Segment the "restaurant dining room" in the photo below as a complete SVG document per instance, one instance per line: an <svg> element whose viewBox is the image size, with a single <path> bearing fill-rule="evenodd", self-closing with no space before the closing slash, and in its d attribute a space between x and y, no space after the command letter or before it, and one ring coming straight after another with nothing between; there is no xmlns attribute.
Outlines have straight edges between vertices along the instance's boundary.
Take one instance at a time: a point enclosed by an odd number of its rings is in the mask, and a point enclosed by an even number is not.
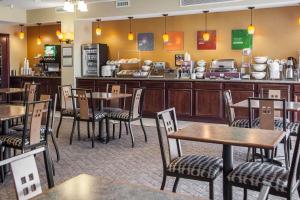
<svg viewBox="0 0 300 200"><path fill-rule="evenodd" d="M191 200L296 200L300 198L300 0L43 0L0 0L0 200Z"/></svg>

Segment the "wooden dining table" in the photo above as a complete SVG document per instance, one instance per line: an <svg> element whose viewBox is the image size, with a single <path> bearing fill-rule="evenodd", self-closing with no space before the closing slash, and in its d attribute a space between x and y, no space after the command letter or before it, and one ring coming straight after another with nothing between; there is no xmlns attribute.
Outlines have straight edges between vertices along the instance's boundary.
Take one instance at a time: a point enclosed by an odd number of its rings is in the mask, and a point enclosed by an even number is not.
<svg viewBox="0 0 300 200"><path fill-rule="evenodd" d="M13 94L22 93L26 90L23 88L0 88L0 95L5 95L7 104L10 100L10 95Z"/></svg>
<svg viewBox="0 0 300 200"><path fill-rule="evenodd" d="M300 102L286 101L286 111L296 112L300 111ZM240 102L236 103L231 106L233 108L248 108L249 104L248 103L248 99L247 99ZM277 110L282 110L283 108L282 102L278 101L274 101L274 109ZM251 100L251 107L254 109L259 109L259 100Z"/></svg>
<svg viewBox="0 0 300 200"><path fill-rule="evenodd" d="M140 199L149 200L201 200L202 198L195 197L187 195L171 193L171 192L162 191L148 187L129 183L122 181L116 181L101 177L93 176L85 174L81 174L62 183L63 184L58 185L51 189L46 191L33 199L36 200L77 200L97 200L101 199L106 200L110 199L119 200L142 200Z"/></svg>
<svg viewBox="0 0 300 200"><path fill-rule="evenodd" d="M231 127L219 124L211 124L211 125L200 123L193 123L193 124L183 128L172 134L168 135L169 138L192 141L219 144L223 145L223 200L232 200L232 188L228 182L227 176L233 169L233 151L232 146L248 147L257 148L267 149L271 150L275 148L285 136L285 132L274 130L251 129Z"/></svg>

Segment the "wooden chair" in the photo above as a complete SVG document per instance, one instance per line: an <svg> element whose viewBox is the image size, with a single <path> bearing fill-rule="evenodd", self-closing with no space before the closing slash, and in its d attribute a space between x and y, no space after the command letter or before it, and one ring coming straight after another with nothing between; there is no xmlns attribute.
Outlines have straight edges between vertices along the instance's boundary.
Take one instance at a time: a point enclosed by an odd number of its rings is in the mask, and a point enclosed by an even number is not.
<svg viewBox="0 0 300 200"><path fill-rule="evenodd" d="M126 98L123 98L122 102L121 103L120 99L114 99L107 102L105 103L109 103L109 106L105 106L103 109L103 111L107 113L112 112L120 111L125 110L126 104ZM122 93L125 94L127 93L127 85L125 84L121 85L111 84L107 84L106 87L106 91L107 93L118 94ZM119 121L110 120L110 124L111 122L113 126L113 139L115 139L115 133L116 125L119 124L119 138L121 137L122 127L122 123L123 122ZM128 134L128 128L125 122L124 124L126 129L126 133Z"/></svg>
<svg viewBox="0 0 300 200"><path fill-rule="evenodd" d="M95 111L94 109L92 92L91 90L81 89L73 89L71 90L72 96L73 112L75 113L77 108L79 109L79 113L76 115L75 120L73 123L72 130L70 138L70 145L72 144L72 140L76 124L77 121L77 123L78 135L80 139L80 121L83 121L88 123L91 122L92 124L92 148L94 148L95 132L95 123L99 121L99 128L102 121L102 120L106 119L106 113L102 111ZM109 127L108 120L106 120L106 124L107 140L109 137ZM80 107L76 107L76 99L78 104L79 106Z"/></svg>
<svg viewBox="0 0 300 200"><path fill-rule="evenodd" d="M131 136L132 146L133 148L134 146L134 137L132 131L131 122L139 120L141 124L142 128L144 134L145 142L147 142L147 137L145 129L143 123L142 119L143 115L143 106L144 94L145 88L135 88L133 91L133 95L130 110L115 111L107 113L107 115L108 119L122 121L128 124L129 132Z"/></svg>
<svg viewBox="0 0 300 200"><path fill-rule="evenodd" d="M39 146L47 146L47 137L48 131L44 134L41 133L42 122L42 118L45 113L46 115L46 130L50 129L49 128L50 111L51 105L51 100L46 101L41 101L27 102L25 105L26 109L25 113L23 130L21 132L17 131L11 131L10 130L11 134L5 135L0 135L0 139L3 143L2 145L6 147L15 149L19 150L23 153L28 149L35 148ZM46 109L45 107L46 103L47 105Z"/></svg>
<svg viewBox="0 0 300 200"><path fill-rule="evenodd" d="M285 99L276 99L260 98L256 98L252 97L254 98L248 98L248 104L249 119L251 127L264 129L271 130L275 130L275 129L286 132L286 136L285 137L282 141L284 145L284 154L286 168L288 169L290 165L290 153L289 140L290 134L286 127L286 103ZM252 100L258 100L259 102L259 121L254 122L256 123L251 123L252 119ZM280 111L282 114L282 122L277 120L275 120L275 116L274 103L279 101L282 105L282 110ZM275 149L274 149L271 154L272 158L273 159L275 151ZM253 149L253 157L255 153L255 149ZM254 156L253 159L254 161Z"/></svg>
<svg viewBox="0 0 300 200"><path fill-rule="evenodd" d="M182 150L180 140L172 139L168 138L168 136L174 133L178 130L176 117L175 108L171 108L164 111L157 113L156 119L156 123L163 165L163 178L161 186L161 190L163 190L165 186L167 176L176 177L175 182L173 188L173 192L176 192L177 186L180 178L196 180L204 181L209 182L209 199L214 199L214 194L213 185L214 181L217 177L222 171L222 164L223 162L221 158L219 158L201 155L182 155ZM162 132L160 126L160 121L163 121L165 136ZM166 153L165 149L166 145L168 147L168 151ZM169 159L165 156L169 154ZM167 143L167 145L164 144Z"/></svg>
<svg viewBox="0 0 300 200"><path fill-rule="evenodd" d="M300 191L299 179L300 175L299 173L300 169L300 138L299 133L297 136L291 167L288 171L283 167L272 165L267 163L253 162L249 162L243 163L236 167L227 177L229 183L233 186L244 188L244 199L247 199L247 189L258 191L260 191L265 182L269 184L270 186L269 194L279 196L291 200L294 192L298 189L298 195Z"/></svg>
<svg viewBox="0 0 300 200"><path fill-rule="evenodd" d="M56 137L60 136L59 135L60 128L62 123L62 119L65 117L72 117L73 119L73 125L75 122L75 118L77 113L78 115L78 110L76 107L75 112L76 110L75 114L73 111L73 107L71 94L72 86L70 85L61 85L63 86L58 86L58 100L60 103L61 112L60 113L60 118L58 126L56 132Z"/></svg>
<svg viewBox="0 0 300 200"><path fill-rule="evenodd" d="M230 90L227 90L223 92L223 96L225 104L225 112L228 125L233 127L248 128L249 128L249 120L247 119L236 119L234 108L230 107L234 104L233 103L231 92Z"/></svg>
<svg viewBox="0 0 300 200"><path fill-rule="evenodd" d="M31 151L5 160L0 161L0 167L5 165L10 164L13 175L15 186L17 198L20 200L25 200L30 199L42 193L42 189L40 180L36 163L35 158L34 156L39 153L44 152L47 150L43 147ZM53 181L53 177L51 173L50 176Z"/></svg>

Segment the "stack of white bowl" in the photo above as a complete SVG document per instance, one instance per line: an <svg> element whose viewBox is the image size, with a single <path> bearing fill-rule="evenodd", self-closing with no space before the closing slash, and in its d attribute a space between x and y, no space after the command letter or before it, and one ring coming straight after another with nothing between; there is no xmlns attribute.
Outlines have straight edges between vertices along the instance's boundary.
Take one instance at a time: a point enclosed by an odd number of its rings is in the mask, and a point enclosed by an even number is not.
<svg viewBox="0 0 300 200"><path fill-rule="evenodd" d="M252 64L252 67L254 71L251 72L252 77L257 80L260 80L265 78L266 77L266 73L265 71L267 67L267 65L268 57L266 56L256 56L258 57L254 57L254 60L255 64Z"/></svg>

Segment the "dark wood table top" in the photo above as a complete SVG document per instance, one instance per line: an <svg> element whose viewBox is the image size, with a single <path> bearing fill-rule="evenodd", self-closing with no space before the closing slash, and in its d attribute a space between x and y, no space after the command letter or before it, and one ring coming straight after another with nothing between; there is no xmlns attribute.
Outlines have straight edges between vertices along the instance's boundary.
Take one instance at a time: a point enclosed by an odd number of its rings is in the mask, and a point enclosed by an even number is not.
<svg viewBox="0 0 300 200"><path fill-rule="evenodd" d="M180 200L197 199L201 200L202 199L186 195L182 195L169 192L161 191L157 189L153 189L145 186L136 185L125 182L115 181L100 177L97 177L85 174L82 174L78 176L68 180L62 184L58 185L51 189L34 198L36 200L76 200L101 200L99 199L107 200L111 199L116 200L156 200L160 199L167 200Z"/></svg>
<svg viewBox="0 0 300 200"><path fill-rule="evenodd" d="M286 133L280 131L270 130L257 129L239 128L231 127L223 125L213 124L210 125L198 123L193 124L181 129L174 133L168 136L170 138L194 141L211 143L224 144L236 146L251 147L257 148L272 149L277 146L280 141L282 140Z"/></svg>
<svg viewBox="0 0 300 200"><path fill-rule="evenodd" d="M300 111L300 102L296 102L288 101L286 103L286 110L289 111L293 111L295 112ZM244 100L242 101L234 104L230 107L237 108L248 108L248 100ZM282 102L276 101L274 103L274 109L277 110L282 110ZM252 108L258 109L259 107L259 100L251 100L251 104Z"/></svg>
<svg viewBox="0 0 300 200"><path fill-rule="evenodd" d="M21 93L25 91L24 88L0 88L0 94L10 94L17 93Z"/></svg>
<svg viewBox="0 0 300 200"><path fill-rule="evenodd" d="M1 104L0 107L0 121L3 121L16 118L19 117L21 117L25 115L25 106L12 105L6 104Z"/></svg>
<svg viewBox="0 0 300 200"><path fill-rule="evenodd" d="M132 96L132 94L124 94L122 93L116 94L104 92L94 92L92 93L93 99L104 100L108 100L106 101L116 99L127 98ZM87 94L87 97L90 98L89 96L91 95ZM77 95L75 95L75 98L77 98ZM72 97L71 95L70 97Z"/></svg>

